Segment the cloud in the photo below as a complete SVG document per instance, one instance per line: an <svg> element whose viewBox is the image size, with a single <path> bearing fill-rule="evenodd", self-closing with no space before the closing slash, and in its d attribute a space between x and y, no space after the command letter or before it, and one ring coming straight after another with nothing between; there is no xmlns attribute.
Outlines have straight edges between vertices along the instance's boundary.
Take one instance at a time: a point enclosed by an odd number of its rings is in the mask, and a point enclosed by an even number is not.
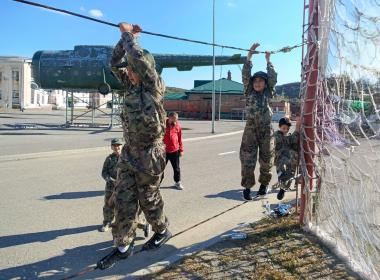
<svg viewBox="0 0 380 280"><path fill-rule="evenodd" d="M90 11L89 9L89 14L94 17L99 17L97 18L103 17L103 14L101 10L95 9L91 9Z"/></svg>
<svg viewBox="0 0 380 280"><path fill-rule="evenodd" d="M80 11L86 11L86 10L82 5L80 8Z"/></svg>

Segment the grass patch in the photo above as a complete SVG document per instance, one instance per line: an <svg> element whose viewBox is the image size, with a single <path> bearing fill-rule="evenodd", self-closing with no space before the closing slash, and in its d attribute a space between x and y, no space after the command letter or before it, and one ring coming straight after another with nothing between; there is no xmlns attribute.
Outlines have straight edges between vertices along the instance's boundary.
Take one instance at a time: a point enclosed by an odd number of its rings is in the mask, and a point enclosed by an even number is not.
<svg viewBox="0 0 380 280"><path fill-rule="evenodd" d="M145 278L146 279L264 279L273 280L324 279L358 279L342 261L319 243L315 236L303 231L298 223L297 216L294 215L280 219L274 219L266 218L241 230L249 234L246 240L225 240L214 245L189 257L159 273Z"/></svg>

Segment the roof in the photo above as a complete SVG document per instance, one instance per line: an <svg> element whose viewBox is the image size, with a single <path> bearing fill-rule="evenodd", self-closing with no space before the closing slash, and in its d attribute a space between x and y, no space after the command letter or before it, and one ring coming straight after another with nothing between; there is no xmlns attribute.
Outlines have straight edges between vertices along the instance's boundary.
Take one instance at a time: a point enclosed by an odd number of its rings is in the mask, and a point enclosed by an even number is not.
<svg viewBox="0 0 380 280"><path fill-rule="evenodd" d="M222 78L223 79L216 80L215 83L215 92L217 93L233 95L242 95L243 93L243 84L238 82ZM199 94L208 94L212 93L213 84L212 80L211 82L209 82L194 88L188 91L185 91L186 94L192 94L196 93Z"/></svg>
<svg viewBox="0 0 380 280"><path fill-rule="evenodd" d="M0 56L0 60L2 61L9 62L31 62L31 59L29 58L17 56Z"/></svg>
<svg viewBox="0 0 380 280"><path fill-rule="evenodd" d="M180 93L169 93L165 95L164 100L180 100L187 99L187 95L183 92L178 92Z"/></svg>

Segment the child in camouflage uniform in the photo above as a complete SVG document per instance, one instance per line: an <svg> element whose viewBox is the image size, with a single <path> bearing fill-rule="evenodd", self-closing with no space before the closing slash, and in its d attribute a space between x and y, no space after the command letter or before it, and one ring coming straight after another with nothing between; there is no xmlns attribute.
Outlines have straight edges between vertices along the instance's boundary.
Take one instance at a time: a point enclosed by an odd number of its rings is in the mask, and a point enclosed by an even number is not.
<svg viewBox="0 0 380 280"><path fill-rule="evenodd" d="M295 132L289 135L289 131L291 124L290 120L286 117L279 119L279 130L274 133L275 145L275 156L274 165L275 163L280 189L277 197L280 201L284 196L286 189L289 189L291 182L289 179L294 178L296 170L298 164L299 142L299 129L300 123L298 119Z"/></svg>
<svg viewBox="0 0 380 280"><path fill-rule="evenodd" d="M251 59L259 44L255 42L251 47L242 71L242 76L244 87L244 94L246 98L246 110L247 120L242 139L240 150L241 172L241 185L244 189L243 196L245 200L252 200L251 189L256 182L254 173L258 157L260 166L260 175L258 179L260 186L257 195L262 196L266 195L268 186L271 179L271 173L273 150L273 140L272 142L273 131L271 126L272 116L272 112L268 103L275 93L275 86L277 82L277 74L274 69L273 65L270 61L270 53L266 52L265 56L267 63L267 72L260 71L255 73L251 76L251 72L252 64Z"/></svg>
<svg viewBox="0 0 380 280"><path fill-rule="evenodd" d="M103 223L99 230L99 231L104 232L108 231L114 218L114 206L111 198L114 192L115 187L115 183L117 175L117 164L121 153L122 141L119 139L115 138L111 140L111 148L113 152L107 156L104 162L101 175L106 182L105 191L103 211ZM150 225L143 220L145 220L141 215L141 209L139 212L139 221L137 227L144 230L145 237L148 237L150 230Z"/></svg>
<svg viewBox="0 0 380 280"><path fill-rule="evenodd" d="M111 267L116 262L127 258L133 254L137 225L138 211L142 210L154 233L152 237L142 246L142 250L150 250L159 248L169 240L172 235L168 228L169 222L164 212L164 202L160 192L160 180L165 167L165 147L163 141L165 130L165 120L166 114L163 104L163 98L165 90L164 82L157 71L154 58L150 53L139 46L137 39L141 31L139 26L120 22L119 27L121 34L121 38L114 48L109 62L113 73L124 86L124 100L121 117L125 143L122 149L118 165L118 169L115 187L114 203L115 207L115 221L112 225L112 232L115 248L97 263L97 268L104 269ZM117 66L127 63L126 69L122 69Z"/></svg>

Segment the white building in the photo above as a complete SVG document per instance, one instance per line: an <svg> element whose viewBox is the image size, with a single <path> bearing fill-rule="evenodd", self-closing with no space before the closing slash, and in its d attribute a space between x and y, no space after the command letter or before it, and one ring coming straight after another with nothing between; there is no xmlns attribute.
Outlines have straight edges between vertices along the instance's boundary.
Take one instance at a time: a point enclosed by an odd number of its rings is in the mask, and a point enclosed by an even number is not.
<svg viewBox="0 0 380 280"><path fill-rule="evenodd" d="M7 108L25 108L48 107L48 92L41 89L36 90L32 89L31 64L31 60L22 57L0 56L0 107Z"/></svg>
<svg viewBox="0 0 380 280"><path fill-rule="evenodd" d="M34 89L33 85L31 69L31 60L26 58L7 56L0 56L0 108L14 108L18 109L25 108L49 108L58 109L66 107L66 90L60 90ZM92 106L98 106L101 108L106 108L107 104L105 104L113 98L111 94L104 96L97 92L74 92L74 108L88 108ZM70 106L71 93L68 93L68 100Z"/></svg>

